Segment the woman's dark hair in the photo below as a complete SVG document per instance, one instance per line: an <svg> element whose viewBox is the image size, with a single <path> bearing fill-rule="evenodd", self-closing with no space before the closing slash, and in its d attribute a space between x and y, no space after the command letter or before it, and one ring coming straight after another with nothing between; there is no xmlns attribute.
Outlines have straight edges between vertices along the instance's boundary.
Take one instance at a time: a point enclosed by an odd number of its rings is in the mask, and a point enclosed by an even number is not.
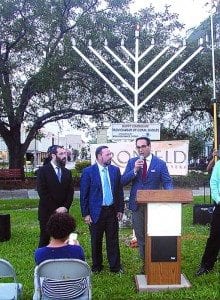
<svg viewBox="0 0 220 300"><path fill-rule="evenodd" d="M47 229L48 234L52 237L56 239L62 239L68 237L68 236L70 233L75 231L76 225L75 219L70 215L67 213L55 213L53 214L52 214L47 223L46 229Z"/></svg>

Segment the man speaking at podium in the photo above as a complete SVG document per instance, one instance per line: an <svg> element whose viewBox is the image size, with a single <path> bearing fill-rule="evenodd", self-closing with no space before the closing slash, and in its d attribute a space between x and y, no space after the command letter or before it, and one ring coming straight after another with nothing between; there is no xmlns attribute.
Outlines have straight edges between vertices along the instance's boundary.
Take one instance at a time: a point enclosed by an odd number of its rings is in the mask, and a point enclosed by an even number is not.
<svg viewBox="0 0 220 300"><path fill-rule="evenodd" d="M173 189L172 179L170 176L165 162L157 157L151 153L151 142L149 138L145 137L140 137L136 139L136 148L139 155L140 156L129 159L124 173L122 176L122 181L123 187L131 183L131 187L129 199L129 208L132 212L132 222L136 237L139 248L140 256L144 262L145 248L145 239L144 216L144 206L138 205L136 199L137 190L154 190L162 188L167 189Z"/></svg>

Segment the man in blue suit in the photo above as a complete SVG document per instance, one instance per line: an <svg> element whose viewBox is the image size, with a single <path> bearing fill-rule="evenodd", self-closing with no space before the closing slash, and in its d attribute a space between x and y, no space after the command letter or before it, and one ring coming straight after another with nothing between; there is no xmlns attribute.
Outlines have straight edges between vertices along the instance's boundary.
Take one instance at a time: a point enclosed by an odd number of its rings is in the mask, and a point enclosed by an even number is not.
<svg viewBox="0 0 220 300"><path fill-rule="evenodd" d="M121 266L119 245L118 228L119 230L118 221L121 220L124 209L124 201L123 188L121 184L121 177L120 170L118 167L111 165L112 154L107 146L99 146L96 150L95 154L96 158L96 163L93 165L84 169L82 173L80 185L80 201L82 216L84 217L85 223L89 225L91 238L92 258L92 272L100 272L103 268L102 243L104 232L106 237L106 244L107 256L111 272L116 272L114 273L122 272Z"/></svg>
<svg viewBox="0 0 220 300"><path fill-rule="evenodd" d="M127 185L131 183L131 188L129 200L129 208L132 212L132 222L136 237L139 248L140 257L144 260L145 250L145 239L144 216L144 206L139 206L136 201L137 190L150 190L159 189L162 187L165 189L173 189L172 180L170 176L165 162L160 159L152 154L151 153L151 142L149 138L144 137L136 138L136 148L140 157L131 158L128 162L124 173L122 176L122 182L123 186Z"/></svg>

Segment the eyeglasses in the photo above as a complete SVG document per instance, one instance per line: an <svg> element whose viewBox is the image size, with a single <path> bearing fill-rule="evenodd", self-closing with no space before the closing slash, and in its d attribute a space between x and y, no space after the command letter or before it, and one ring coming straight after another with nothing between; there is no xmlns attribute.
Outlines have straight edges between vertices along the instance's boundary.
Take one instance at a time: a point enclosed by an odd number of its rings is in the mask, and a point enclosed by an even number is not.
<svg viewBox="0 0 220 300"><path fill-rule="evenodd" d="M144 149L149 145L142 145L141 146L137 146L135 147L139 150L140 149Z"/></svg>

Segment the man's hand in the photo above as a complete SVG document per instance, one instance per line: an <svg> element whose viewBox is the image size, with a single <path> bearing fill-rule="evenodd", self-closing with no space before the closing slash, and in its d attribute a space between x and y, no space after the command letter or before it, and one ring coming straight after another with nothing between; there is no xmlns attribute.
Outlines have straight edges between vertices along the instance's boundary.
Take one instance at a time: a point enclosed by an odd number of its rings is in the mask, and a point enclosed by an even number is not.
<svg viewBox="0 0 220 300"><path fill-rule="evenodd" d="M143 169L143 165L144 161L141 159L137 159L135 162L134 171L134 173L137 173L142 167Z"/></svg>
<svg viewBox="0 0 220 300"><path fill-rule="evenodd" d="M55 211L58 213L64 213L68 212L67 208L65 207L58 207Z"/></svg>
<svg viewBox="0 0 220 300"><path fill-rule="evenodd" d="M91 219L90 215L88 215L84 217L84 220L86 224L90 225L92 223L92 219Z"/></svg>
<svg viewBox="0 0 220 300"><path fill-rule="evenodd" d="M214 150L212 154L213 158L215 158L215 156L218 156L218 150Z"/></svg>
<svg viewBox="0 0 220 300"><path fill-rule="evenodd" d="M118 221L121 221L123 216L123 213L119 212L118 211L117 216Z"/></svg>

